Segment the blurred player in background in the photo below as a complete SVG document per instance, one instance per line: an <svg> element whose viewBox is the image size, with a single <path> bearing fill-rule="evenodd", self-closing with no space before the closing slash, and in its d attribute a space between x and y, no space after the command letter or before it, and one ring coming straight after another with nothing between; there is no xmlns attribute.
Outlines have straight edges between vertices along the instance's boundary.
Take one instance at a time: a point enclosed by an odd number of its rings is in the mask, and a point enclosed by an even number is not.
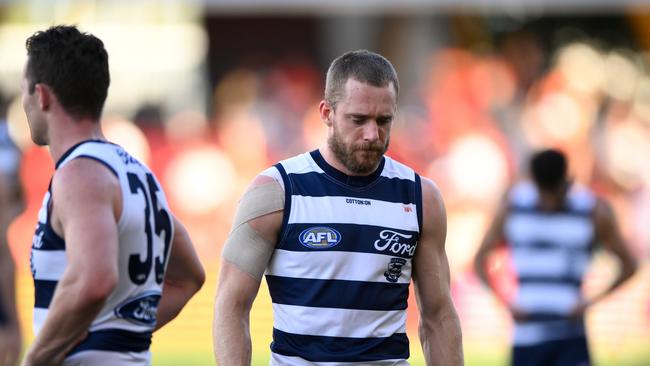
<svg viewBox="0 0 650 366"><path fill-rule="evenodd" d="M35 287L34 329L36 336L24 359L24 365L149 365L151 361L149 349L153 332L174 318L203 283L204 273L187 232L171 213L157 179L148 168L120 147L105 140L101 128L100 120L109 85L108 56L102 41L71 26L56 26L34 34L26 41L27 55L22 85L22 102L30 128L32 141L39 145L48 145L56 168L41 208L32 245L31 266Z"/></svg>
<svg viewBox="0 0 650 366"><path fill-rule="evenodd" d="M533 182L523 182L516 185L509 191L485 237L475 259L475 268L479 277L509 309L515 321L514 342L512 354L512 364L518 366L579 366L591 364L584 321L585 311L620 286L634 274L637 266L621 235L613 210L607 202L597 197L587 188L572 183L567 176L567 161L564 154L556 150L546 150L533 155L530 165ZM619 260L620 270L617 277L607 289L593 297L585 300L581 293L581 284L596 245L601 245ZM486 267L489 252L501 245L508 245L511 251L518 282L517 298L512 302L499 292L489 279Z"/></svg>
<svg viewBox="0 0 650 366"><path fill-rule="evenodd" d="M21 348L21 331L16 307L15 290L15 268L13 258L8 246L7 237L8 224L23 210L23 197L18 175L21 156L20 152L9 137L6 115L6 102L0 92L0 366L13 366L17 364Z"/></svg>
<svg viewBox="0 0 650 366"><path fill-rule="evenodd" d="M456 366L463 363L460 323L451 298L449 270L445 249L446 213L439 190L430 179L422 178L410 168L384 155L388 147L391 128L396 113L399 85L393 65L382 56L368 51L352 51L335 59L328 70L324 100L320 104L320 116L328 131L328 142L318 149L283 161L258 175L240 201L231 233L225 243L215 307L214 345L217 362L225 366L247 365L251 364L251 343L249 331L249 314L264 272L273 303L274 321L271 365L408 365L409 343L406 334L406 311L410 280L412 274L420 315L420 339L428 365Z"/></svg>

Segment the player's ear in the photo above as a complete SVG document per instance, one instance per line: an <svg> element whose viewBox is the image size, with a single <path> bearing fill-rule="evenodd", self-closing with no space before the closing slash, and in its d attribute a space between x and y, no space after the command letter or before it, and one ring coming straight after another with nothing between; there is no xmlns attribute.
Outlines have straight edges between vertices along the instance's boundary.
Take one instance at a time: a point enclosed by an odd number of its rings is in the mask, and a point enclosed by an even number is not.
<svg viewBox="0 0 650 366"><path fill-rule="evenodd" d="M35 86L35 92L37 97L39 108L43 111L47 111L51 103L53 95L51 89L44 84L38 82Z"/></svg>
<svg viewBox="0 0 650 366"><path fill-rule="evenodd" d="M327 101L323 100L322 100L319 105L319 111L322 122L327 126L330 127L332 126L332 121L334 113L334 109Z"/></svg>

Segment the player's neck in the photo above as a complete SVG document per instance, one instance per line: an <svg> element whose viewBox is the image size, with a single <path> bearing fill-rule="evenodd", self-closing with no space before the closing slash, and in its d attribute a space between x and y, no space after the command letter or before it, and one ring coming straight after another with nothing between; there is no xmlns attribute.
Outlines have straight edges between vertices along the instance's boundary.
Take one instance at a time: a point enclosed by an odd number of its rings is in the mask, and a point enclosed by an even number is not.
<svg viewBox="0 0 650 366"><path fill-rule="evenodd" d="M89 140L106 140L102 132L100 123L91 119L72 119L68 117L58 121L55 125L50 127L49 134L49 141L50 153L54 162L56 162L72 147L81 142Z"/></svg>
<svg viewBox="0 0 650 366"><path fill-rule="evenodd" d="M539 206L541 210L548 211L555 211L561 209L564 205L566 197L563 195L557 193L540 190L539 201Z"/></svg>

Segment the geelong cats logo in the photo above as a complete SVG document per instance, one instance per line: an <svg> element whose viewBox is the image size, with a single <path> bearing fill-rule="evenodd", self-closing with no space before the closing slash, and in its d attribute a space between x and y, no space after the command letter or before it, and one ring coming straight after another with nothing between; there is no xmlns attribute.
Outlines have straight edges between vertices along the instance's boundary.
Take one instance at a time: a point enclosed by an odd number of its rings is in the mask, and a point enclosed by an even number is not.
<svg viewBox="0 0 650 366"><path fill-rule="evenodd" d="M402 258L391 258L386 271L384 274L385 278L390 282L397 282L402 272L402 268L405 263L406 265L406 260Z"/></svg>

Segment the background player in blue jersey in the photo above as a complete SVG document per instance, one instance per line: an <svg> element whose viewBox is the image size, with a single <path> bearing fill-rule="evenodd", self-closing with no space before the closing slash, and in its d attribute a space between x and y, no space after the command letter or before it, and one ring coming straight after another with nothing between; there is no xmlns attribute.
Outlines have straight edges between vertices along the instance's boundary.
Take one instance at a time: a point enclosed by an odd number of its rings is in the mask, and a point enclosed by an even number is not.
<svg viewBox="0 0 650 366"><path fill-rule="evenodd" d="M215 356L220 365L249 365L251 361L251 343L249 331L249 314L264 273L273 302L274 322L271 365L408 365L409 345L406 335L406 310L409 284L412 276L420 314L420 339L428 365L460 366L463 362L460 323L451 298L448 262L445 252L446 216L441 194L431 180L421 177L408 167L384 155L388 147L391 129L396 113L399 85L396 73L389 61L377 53L361 50L347 53L335 59L328 69L324 100L320 104L320 116L328 131L328 140L319 149L287 159L264 171L255 179L240 201L231 232L225 244L215 306L214 335Z"/></svg>
<svg viewBox="0 0 650 366"><path fill-rule="evenodd" d="M534 183L523 182L516 185L509 191L484 239L475 259L475 268L480 279L491 288L512 314L515 324L512 365L520 366L579 366L591 364L584 324L585 311L594 304L608 295L632 276L637 268L636 263L622 239L613 210L607 202L597 197L588 189L572 183L567 176L567 162L564 154L556 150L545 150L534 155L531 160L531 175ZM595 245L601 245L620 261L620 271L612 284L601 293L589 299L582 298L581 284ZM489 280L485 266L490 252L503 243L510 247L519 286L516 299L508 300Z"/></svg>
<svg viewBox="0 0 650 366"><path fill-rule="evenodd" d="M23 208L23 199L18 177L18 169L20 161L20 152L8 135L7 122L5 117L7 104L0 93L0 366L13 366L17 364L21 348L21 334L15 299L15 265L7 243L7 230L10 223L20 212Z"/></svg>
<svg viewBox="0 0 650 366"><path fill-rule="evenodd" d="M22 85L22 101L34 143L47 146L57 166L44 200L32 245L31 266L35 284L34 328L37 334L23 361L24 365L149 365L151 333L173 319L204 281L204 273L186 230L170 213L164 195L150 170L117 145L104 141L100 120L109 85L108 55L101 41L92 35L80 32L73 26L55 26L31 36L26 42L27 56Z"/></svg>

